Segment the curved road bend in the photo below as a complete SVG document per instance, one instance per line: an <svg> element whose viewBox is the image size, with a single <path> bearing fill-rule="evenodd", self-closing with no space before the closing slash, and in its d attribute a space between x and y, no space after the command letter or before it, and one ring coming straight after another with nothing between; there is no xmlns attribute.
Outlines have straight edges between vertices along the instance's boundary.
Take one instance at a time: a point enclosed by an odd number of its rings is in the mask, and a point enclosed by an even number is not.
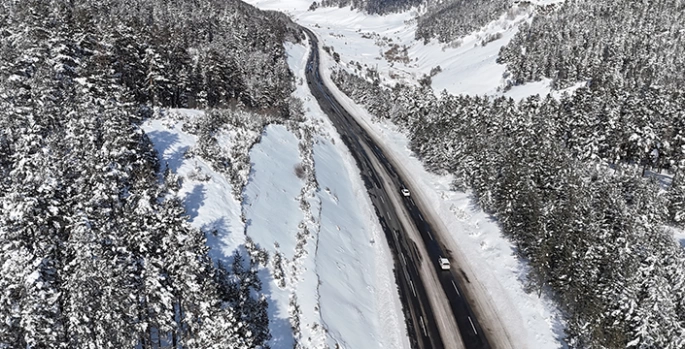
<svg viewBox="0 0 685 349"><path fill-rule="evenodd" d="M319 75L319 54L317 37L308 29L302 28L311 40L312 48L306 70L307 82L313 95L332 122L356 161L393 254L395 262L395 274L404 308L412 348L446 348L489 349L490 345L463 294L459 281L465 277L457 274L455 267L448 271L440 271L437 261L439 256L449 256L449 250L436 239L428 219L423 215L411 197L400 197L399 188L406 187L406 181L400 177L382 151L357 122L332 96ZM433 285L440 285L439 289L427 289L426 282ZM438 294L442 300L436 300Z"/></svg>

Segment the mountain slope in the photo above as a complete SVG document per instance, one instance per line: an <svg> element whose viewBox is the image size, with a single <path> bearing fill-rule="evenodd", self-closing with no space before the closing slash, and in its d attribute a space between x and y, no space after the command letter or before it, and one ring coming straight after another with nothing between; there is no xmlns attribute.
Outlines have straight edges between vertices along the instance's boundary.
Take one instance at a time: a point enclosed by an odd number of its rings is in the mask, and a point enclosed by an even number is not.
<svg viewBox="0 0 685 349"><path fill-rule="evenodd" d="M400 20L400 15L368 16L345 9L324 9L296 14L298 20L311 25L326 46L340 87L374 115L368 117L378 129L402 130L409 140L405 144L432 171L453 176L455 186L469 189L475 199L501 225L503 234L515 245L514 252L530 263L531 271L522 272L523 290L549 294L564 312L566 323L564 344L576 348L622 348L628 346L647 348L676 348L683 345L683 249L673 241L673 225L683 226L683 148L681 68L677 64L679 21L681 2L650 1L621 4L613 14L607 2L571 1L561 5L538 7L532 25L524 25L499 58L511 66L498 66L490 46L506 44L518 29L516 20L502 26L501 37L491 44L483 34L494 28L493 23L463 39L467 46L429 44L423 47L405 39L414 22ZM524 98L520 101L491 97L504 95L508 78ZM575 87L553 97L527 96L531 90L544 91L568 86ZM532 87L518 85L529 80L525 66L547 78ZM470 94L459 96L429 90L439 78L441 88ZM456 232L462 240L479 239L484 255L490 250L488 239L472 238ZM584 75L566 73L581 67ZM439 61L442 69L427 64ZM474 90L490 96L475 96ZM441 62L451 63L447 70Z"/></svg>
<svg viewBox="0 0 685 349"><path fill-rule="evenodd" d="M209 259L204 232L189 226L179 191L178 177L173 173L158 174L160 166L149 138L137 125L160 106L234 106L249 109L261 117L284 118L290 114L288 99L293 87L283 48L284 39L296 40L300 35L283 15L263 12L237 1L81 1L77 2L17 0L0 3L0 174L4 175L0 185L0 269L0 347L40 348L79 347L103 348L150 347L175 344L191 348L252 348L263 345L270 338L263 316L266 304L259 299L261 286L240 262L217 268Z"/></svg>

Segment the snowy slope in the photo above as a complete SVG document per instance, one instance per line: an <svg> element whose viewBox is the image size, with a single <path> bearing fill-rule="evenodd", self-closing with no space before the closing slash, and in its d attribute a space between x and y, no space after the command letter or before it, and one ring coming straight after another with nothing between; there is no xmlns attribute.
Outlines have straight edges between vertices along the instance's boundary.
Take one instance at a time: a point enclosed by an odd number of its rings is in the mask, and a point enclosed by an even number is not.
<svg viewBox="0 0 685 349"><path fill-rule="evenodd" d="M278 244L285 258L292 259L295 253L295 247L297 243L296 235L302 215L297 198L300 189L303 185L303 181L296 176L294 169L299 162L298 139L283 126L268 126L263 133L260 143L256 144L250 152L250 158L252 165L249 181L244 191L243 206L245 216L247 220L247 233L256 243L265 247Z"/></svg>
<svg viewBox="0 0 685 349"><path fill-rule="evenodd" d="M516 32L516 24L529 19L530 13L522 12L513 18L505 16L487 26L483 31L466 37L458 47L447 47L433 41L427 45L413 40L415 27L411 20L415 14L411 12L386 16L370 16L344 8L326 8L306 12L309 2L297 0L284 2L272 0L249 0L257 6L266 9L281 10L290 14L297 22L315 30L323 45L331 46L341 55L341 64L336 64L330 55L322 54L323 66L328 65L328 70L342 66L353 72L351 61L367 67L376 68L389 85L397 81L411 84L438 64L443 71L433 77L433 88L438 92L443 89L456 93L501 95L504 67L494 62L500 46L506 44ZM562 314L545 294L526 293L526 277L528 270L526 262L515 257L511 243L503 237L497 223L474 204L470 193L457 192L450 189L451 177L429 174L409 150L406 137L390 123L373 124L367 112L347 99L348 108L381 138L411 174L438 212L472 265L480 271L479 281L485 285L496 307L510 327L508 331L518 337L515 341L528 348L541 349L563 348L564 325ZM382 56L390 41L382 37L391 38L393 43L408 46L409 63L390 62ZM516 87L505 94L518 99L534 94L550 92L549 82L545 81ZM503 33L502 38L483 46L479 43L488 33ZM341 94L339 100L347 98Z"/></svg>
<svg viewBox="0 0 685 349"><path fill-rule="evenodd" d="M283 126L268 126L264 131L260 142L253 147L250 153L251 167L250 175L243 196L243 212L246 218L246 233L259 247L267 249L271 254L281 253L286 263L294 257L298 227L303 216L296 198L303 183L295 174L294 167L299 161L298 139ZM290 326L291 310L289 306L290 289L286 287L279 287L277 281L266 272L261 274L265 287L268 291L270 326L273 348L293 347L295 338Z"/></svg>
<svg viewBox="0 0 685 349"><path fill-rule="evenodd" d="M183 123L203 114L193 110L160 110L156 117L145 122L143 126L159 154L161 161L182 178L180 193L192 224L206 232L212 258L228 260L235 250L245 251L246 236L270 254L269 265L259 272L268 304L272 348L292 348L296 343L307 348L326 348L339 346L343 348L410 348L392 267L392 257L370 203L353 159L311 95L306 85L299 83L295 95L304 101L306 121L301 124L270 125L262 132L260 141L250 149L251 170L241 200L236 200L232 194L232 184L200 157L186 155L197 143L197 137L182 130ZM301 45L288 45L289 64L299 80L303 81L308 47ZM223 129L216 136L227 153L237 130ZM308 161L312 162L316 182L310 182L305 165ZM313 136L307 139L300 130L306 128L313 130Z"/></svg>
<svg viewBox="0 0 685 349"><path fill-rule="evenodd" d="M372 214L373 210L354 160L330 122L325 117L304 81L305 64L310 49L301 45L287 45L290 68L302 83L298 85L295 95L303 100L309 125L319 130L314 137L313 158L319 189L316 195L320 209L317 219L320 225L317 244L315 250L315 269L318 280L320 315L329 337L328 344L333 348L337 342L343 348L409 348L399 296L392 269L392 257L376 217Z"/></svg>
<svg viewBox="0 0 685 349"><path fill-rule="evenodd" d="M231 196L232 185L222 175L215 172L207 162L200 158L194 158L188 159L184 157L186 151L190 150L197 142L197 137L182 131L183 118L191 118L201 115L202 112L191 110L175 110L171 111L163 111L163 115L158 119L150 119L141 126L149 137L160 157L163 172L166 166L182 178L182 186L178 193L183 200L192 225L205 231L215 231L217 235L207 234L208 243L212 248L209 255L215 260L229 257L245 241L243 233L244 226L240 218L240 203ZM211 177L206 181L195 180L188 178L191 173L199 171Z"/></svg>
<svg viewBox="0 0 685 349"><path fill-rule="evenodd" d="M354 73L356 62L360 63L363 73L368 68L376 69L385 83L391 86L398 82L414 86L422 76L429 75L432 69L439 66L443 70L432 78L432 86L436 94L446 89L451 94L507 95L519 99L535 94L546 94L550 92L549 80L518 86L505 93L500 90L506 84L503 75L506 66L495 63L500 48L511 40L517 31L518 24L531 19L532 7L516 8L509 14L504 14L481 30L451 44L442 44L434 40L427 44L414 40L416 28L416 10L382 16L366 14L346 8L320 8L315 11L307 11L312 1L302 0L246 0L261 9L278 10L290 14L296 22L313 30L318 34L323 45L330 46L340 54L342 66ZM407 47L407 62L392 60L385 53L394 46ZM501 34L502 38L483 45L484 39L493 34ZM531 1L541 5L557 2L553 0Z"/></svg>

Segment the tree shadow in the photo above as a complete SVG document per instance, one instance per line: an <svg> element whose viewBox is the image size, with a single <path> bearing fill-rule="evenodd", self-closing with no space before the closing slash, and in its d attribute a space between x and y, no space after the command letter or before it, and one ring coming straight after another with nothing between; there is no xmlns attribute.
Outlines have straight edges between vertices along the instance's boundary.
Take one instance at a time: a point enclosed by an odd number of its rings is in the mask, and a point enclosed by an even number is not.
<svg viewBox="0 0 685 349"><path fill-rule="evenodd" d="M469 195L469 202L467 207L474 212L478 212L483 211L485 214L485 218L488 222L492 222L497 224L501 230L500 221L495 217L495 213L485 209L482 207L476 194L472 191Z"/></svg>
<svg viewBox="0 0 685 349"><path fill-rule="evenodd" d="M169 169L178 174L178 170L184 162L186 152L189 150L190 146L184 146L180 147L174 152L165 157L164 160L168 165Z"/></svg>
<svg viewBox="0 0 685 349"><path fill-rule="evenodd" d="M187 193L183 199L183 202L186 209L186 213L190 216L190 221L192 221L198 216L198 212L199 208L203 206L206 195L206 190L204 184L196 184L191 191Z"/></svg>
<svg viewBox="0 0 685 349"><path fill-rule="evenodd" d="M269 329L272 337L269 342L272 349L292 349L295 343L295 339L287 310L288 305L283 305L279 308L277 301L277 297L274 296L273 292L286 292L279 289L275 286L276 282L267 268L261 268L257 274L262 282L262 293L266 296L268 304Z"/></svg>
<svg viewBox="0 0 685 349"><path fill-rule="evenodd" d="M231 228L230 221L227 220L226 217L222 216L210 222L203 224L200 229L205 233L206 241L207 244L210 248L208 253L211 259L216 262L220 261L224 263L232 262L232 254L228 251L227 247L232 246L224 241L229 240L229 237L236 235L231 232Z"/></svg>
<svg viewBox="0 0 685 349"><path fill-rule="evenodd" d="M180 146L175 151L167 153L167 151L171 150L175 145L179 143L179 138L177 134L166 131L151 131L146 133L160 157L160 161L162 164L161 173L165 170L166 163L168 165L169 169L176 172L183 162L185 158L185 154L189 148L189 146Z"/></svg>
<svg viewBox="0 0 685 349"><path fill-rule="evenodd" d="M241 196L242 198L242 202L241 206L245 207L246 206L251 206L253 202L252 201L248 194L247 190L250 185L254 182L254 177L256 176L257 172L255 168L255 163L252 161L250 161L250 168L247 176L247 180L242 190Z"/></svg>
<svg viewBox="0 0 685 349"><path fill-rule="evenodd" d="M149 138L157 151L161 153L172 146L178 142L179 138L177 134L162 130L154 130L154 131L145 132Z"/></svg>
<svg viewBox="0 0 685 349"><path fill-rule="evenodd" d="M652 170L646 170L645 173L645 177L651 179L661 187L662 189L667 190L671 187L673 178L673 176L669 174L660 173L659 171L655 172Z"/></svg>
<svg viewBox="0 0 685 349"><path fill-rule="evenodd" d="M289 304L279 304L280 296L273 293L277 292L286 293L290 291L286 290L281 290L276 285L276 281L269 271L267 267L260 265L257 275L262 284L262 288L261 292L266 298L268 306L267 311L269 322L269 331L272 337L268 342L270 348L275 349L294 349L296 341L290 321L288 312ZM243 267L247 269L249 266L250 255L244 244L240 244L234 251L239 253L243 258ZM221 260L227 266L231 266L234 262L234 254L232 253ZM261 249L260 244L255 244L257 249Z"/></svg>

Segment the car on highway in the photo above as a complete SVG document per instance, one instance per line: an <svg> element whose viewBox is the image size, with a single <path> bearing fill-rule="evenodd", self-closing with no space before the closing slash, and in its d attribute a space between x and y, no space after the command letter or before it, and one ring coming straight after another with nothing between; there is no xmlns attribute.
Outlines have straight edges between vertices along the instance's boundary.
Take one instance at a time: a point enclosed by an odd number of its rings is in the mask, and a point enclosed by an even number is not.
<svg viewBox="0 0 685 349"><path fill-rule="evenodd" d="M406 188L401 188L401 194L405 197L409 197L410 195L410 191Z"/></svg>
<svg viewBox="0 0 685 349"><path fill-rule="evenodd" d="M438 259L438 263L441 269L444 270L449 270L450 268L450 263L448 259L443 257L439 257Z"/></svg>

